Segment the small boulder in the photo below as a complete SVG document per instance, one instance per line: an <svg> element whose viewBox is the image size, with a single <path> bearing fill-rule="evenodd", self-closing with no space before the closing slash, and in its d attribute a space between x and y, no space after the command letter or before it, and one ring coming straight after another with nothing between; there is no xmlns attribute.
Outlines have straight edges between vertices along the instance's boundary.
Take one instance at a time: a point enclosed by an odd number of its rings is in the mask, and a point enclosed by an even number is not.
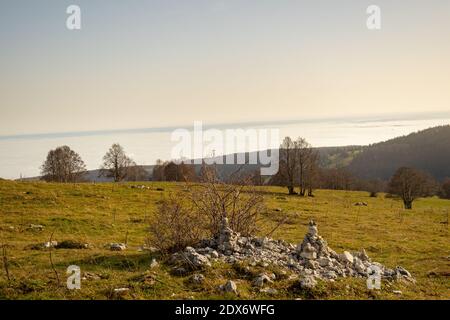
<svg viewBox="0 0 450 320"><path fill-rule="evenodd" d="M190 247L186 247L184 252L183 253L184 258L188 260L188 264L195 269L200 269L205 267L209 267L212 265L207 257L196 252L194 248Z"/></svg>
<svg viewBox="0 0 450 320"><path fill-rule="evenodd" d="M237 286L234 281L230 280L228 280L225 284L220 286L219 289L224 292L238 294L237 287Z"/></svg>
<svg viewBox="0 0 450 320"><path fill-rule="evenodd" d="M83 280L100 280L101 278L101 276L97 275L99 274L88 272L84 272L82 279Z"/></svg>
<svg viewBox="0 0 450 320"><path fill-rule="evenodd" d="M44 248L52 248L57 246L58 244L58 242L56 241L52 241L50 242L45 242L43 245Z"/></svg>
<svg viewBox="0 0 450 320"><path fill-rule="evenodd" d="M353 256L348 251L344 251L339 257L340 261L346 264L353 264L354 260Z"/></svg>
<svg viewBox="0 0 450 320"><path fill-rule="evenodd" d="M39 231L39 232L44 230L44 226L39 224L30 224L28 228L28 230L35 231Z"/></svg>
<svg viewBox="0 0 450 320"><path fill-rule="evenodd" d="M122 251L127 249L127 245L123 243L110 243L109 246L110 250L113 251Z"/></svg>
<svg viewBox="0 0 450 320"><path fill-rule="evenodd" d="M353 205L355 206L367 206L369 205L365 202L358 202Z"/></svg>
<svg viewBox="0 0 450 320"><path fill-rule="evenodd" d="M317 258L317 254L316 250L310 243L306 243L306 245L301 248L300 256L306 259L315 259Z"/></svg>
<svg viewBox="0 0 450 320"><path fill-rule="evenodd" d="M255 278L253 282L253 286L259 287L263 287L264 285L268 283L272 283L272 281L270 277L268 275L264 274L260 274L259 276Z"/></svg>
<svg viewBox="0 0 450 320"><path fill-rule="evenodd" d="M150 264L150 269L151 269L155 268L159 266L159 263L155 260L157 259L153 258Z"/></svg>
<svg viewBox="0 0 450 320"><path fill-rule="evenodd" d="M317 284L317 283L316 279L312 276L306 276L302 279L301 279L299 284L301 289L313 289Z"/></svg>
<svg viewBox="0 0 450 320"><path fill-rule="evenodd" d="M273 288L263 288L258 291L261 293L262 293L270 295L274 295L278 294L278 290L277 290Z"/></svg>
<svg viewBox="0 0 450 320"><path fill-rule="evenodd" d="M201 274L193 274L190 278L190 282L194 284L202 284L205 280L205 276Z"/></svg>
<svg viewBox="0 0 450 320"><path fill-rule="evenodd" d="M128 288L117 288L113 290L113 297L116 299L122 299L126 297L130 291L130 289Z"/></svg>
<svg viewBox="0 0 450 320"><path fill-rule="evenodd" d="M325 267L330 265L332 262L332 260L330 258L326 257L322 257L317 260L317 261L321 267Z"/></svg>
<svg viewBox="0 0 450 320"><path fill-rule="evenodd" d="M354 266L357 272L361 274L364 274L366 271L366 267L362 261L358 258L354 257Z"/></svg>
<svg viewBox="0 0 450 320"><path fill-rule="evenodd" d="M407 270L400 266L397 266L395 269L396 273L400 275L401 276L402 276L406 277L411 278L411 274Z"/></svg>

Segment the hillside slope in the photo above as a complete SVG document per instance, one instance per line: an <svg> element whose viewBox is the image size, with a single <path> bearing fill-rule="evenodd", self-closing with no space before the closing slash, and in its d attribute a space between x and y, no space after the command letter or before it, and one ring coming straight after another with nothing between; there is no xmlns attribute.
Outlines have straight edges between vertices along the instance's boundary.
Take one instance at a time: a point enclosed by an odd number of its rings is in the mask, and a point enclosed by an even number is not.
<svg viewBox="0 0 450 320"><path fill-rule="evenodd" d="M450 176L450 125L431 128L404 136L364 147L353 159L347 167L353 173L362 178L376 179L389 179L398 167L405 166L409 166L424 170L440 180Z"/></svg>

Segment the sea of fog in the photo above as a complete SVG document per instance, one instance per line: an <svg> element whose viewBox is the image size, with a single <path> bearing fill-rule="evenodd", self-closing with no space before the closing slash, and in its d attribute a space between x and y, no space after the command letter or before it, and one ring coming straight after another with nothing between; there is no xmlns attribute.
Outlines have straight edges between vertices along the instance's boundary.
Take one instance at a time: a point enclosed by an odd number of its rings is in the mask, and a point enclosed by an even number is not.
<svg viewBox="0 0 450 320"><path fill-rule="evenodd" d="M21 177L31 177L39 175L41 166L49 150L62 145L67 145L80 154L88 169L97 169L101 164L103 155L113 143L120 143L128 154L139 164L146 165L154 164L157 159L170 160L172 148L178 143L171 140L172 129L162 129L158 131L127 131L100 133L61 135L36 135L0 137L0 178L15 179ZM353 120L349 121L339 120L332 120L295 122L266 125L252 125L251 128L262 129L266 128L270 129L275 128L279 129L279 137L289 136L294 137L300 136L305 138L314 146L318 147L329 146L364 145L379 142L420 130L439 125L450 124L450 118L418 120ZM245 148L237 151L256 151ZM222 125L219 129L223 131L227 128ZM218 149L216 155L222 154ZM192 126L185 129L192 130ZM243 129L249 128L243 125Z"/></svg>

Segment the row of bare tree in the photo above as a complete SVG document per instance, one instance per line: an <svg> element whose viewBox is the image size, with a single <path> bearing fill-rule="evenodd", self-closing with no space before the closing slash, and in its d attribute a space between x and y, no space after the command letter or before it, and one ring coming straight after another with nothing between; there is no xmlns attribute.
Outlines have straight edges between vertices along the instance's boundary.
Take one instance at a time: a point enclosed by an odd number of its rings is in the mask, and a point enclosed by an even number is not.
<svg viewBox="0 0 450 320"><path fill-rule="evenodd" d="M49 151L46 159L41 167L41 175L43 180L51 182L78 182L83 181L86 173L86 166L79 154L74 151L67 146L61 146ZM111 178L116 182L125 181L137 181L148 180L148 174L145 169L135 163L131 158L127 156L122 146L118 144L113 144L103 158L103 162L99 171L99 176Z"/></svg>
<svg viewBox="0 0 450 320"><path fill-rule="evenodd" d="M272 177L270 183L287 187L289 194L295 194L313 196L313 190L317 184L317 178L319 171L319 155L305 139L300 137L293 141L290 137L285 137L280 147L279 154L280 154L279 169L278 173ZM299 190L298 193L294 190L297 186Z"/></svg>
<svg viewBox="0 0 450 320"><path fill-rule="evenodd" d="M388 183L379 180L367 181L356 178L344 169L319 169L319 155L304 138L299 138L294 141L290 137L286 137L280 147L280 164L278 173L270 179L270 184L286 186L290 194L295 194L313 196L313 188L356 190L364 190L370 192L372 196L376 196L377 192L385 191L402 199L406 209L411 209L415 198L437 195L443 198L450 198L450 179L445 180L440 186L429 174L413 168L403 167L397 170ZM86 167L81 157L67 146L63 146L49 151L41 170L43 180L55 182L81 182L86 172ZM125 181L139 181L148 180L148 173L128 156L120 144L113 144L103 158L103 162L98 175L111 178L116 182ZM195 182L214 181L218 180L216 166L203 163L197 176L195 166L190 164L158 161L153 172L153 180L160 181L174 181ZM248 183L255 185L262 184L258 169L256 173L247 174L245 178ZM294 190L299 189L298 193Z"/></svg>

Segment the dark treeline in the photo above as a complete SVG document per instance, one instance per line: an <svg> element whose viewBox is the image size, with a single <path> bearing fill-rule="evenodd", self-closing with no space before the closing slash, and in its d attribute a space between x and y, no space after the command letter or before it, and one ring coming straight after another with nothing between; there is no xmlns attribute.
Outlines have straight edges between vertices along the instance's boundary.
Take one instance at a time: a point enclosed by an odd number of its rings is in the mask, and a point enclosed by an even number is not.
<svg viewBox="0 0 450 320"><path fill-rule="evenodd" d="M420 169L430 174L439 181L443 181L446 177L450 177L450 125L435 127L386 141L361 148L360 152L356 152L347 167L349 171L362 178L367 179L372 179L376 178L386 180L390 178L399 167L405 166Z"/></svg>
<svg viewBox="0 0 450 320"><path fill-rule="evenodd" d="M153 168L152 180L157 181L195 182L201 182L210 181L212 178L218 181L229 183L236 183L236 181L245 181L250 184L255 185L264 185L264 179L261 175L259 169L250 170L243 165L230 165L230 169L224 170L224 165L208 164L205 161L200 165L191 164L183 162L167 161L157 160L156 164ZM242 167L245 169L241 171Z"/></svg>

